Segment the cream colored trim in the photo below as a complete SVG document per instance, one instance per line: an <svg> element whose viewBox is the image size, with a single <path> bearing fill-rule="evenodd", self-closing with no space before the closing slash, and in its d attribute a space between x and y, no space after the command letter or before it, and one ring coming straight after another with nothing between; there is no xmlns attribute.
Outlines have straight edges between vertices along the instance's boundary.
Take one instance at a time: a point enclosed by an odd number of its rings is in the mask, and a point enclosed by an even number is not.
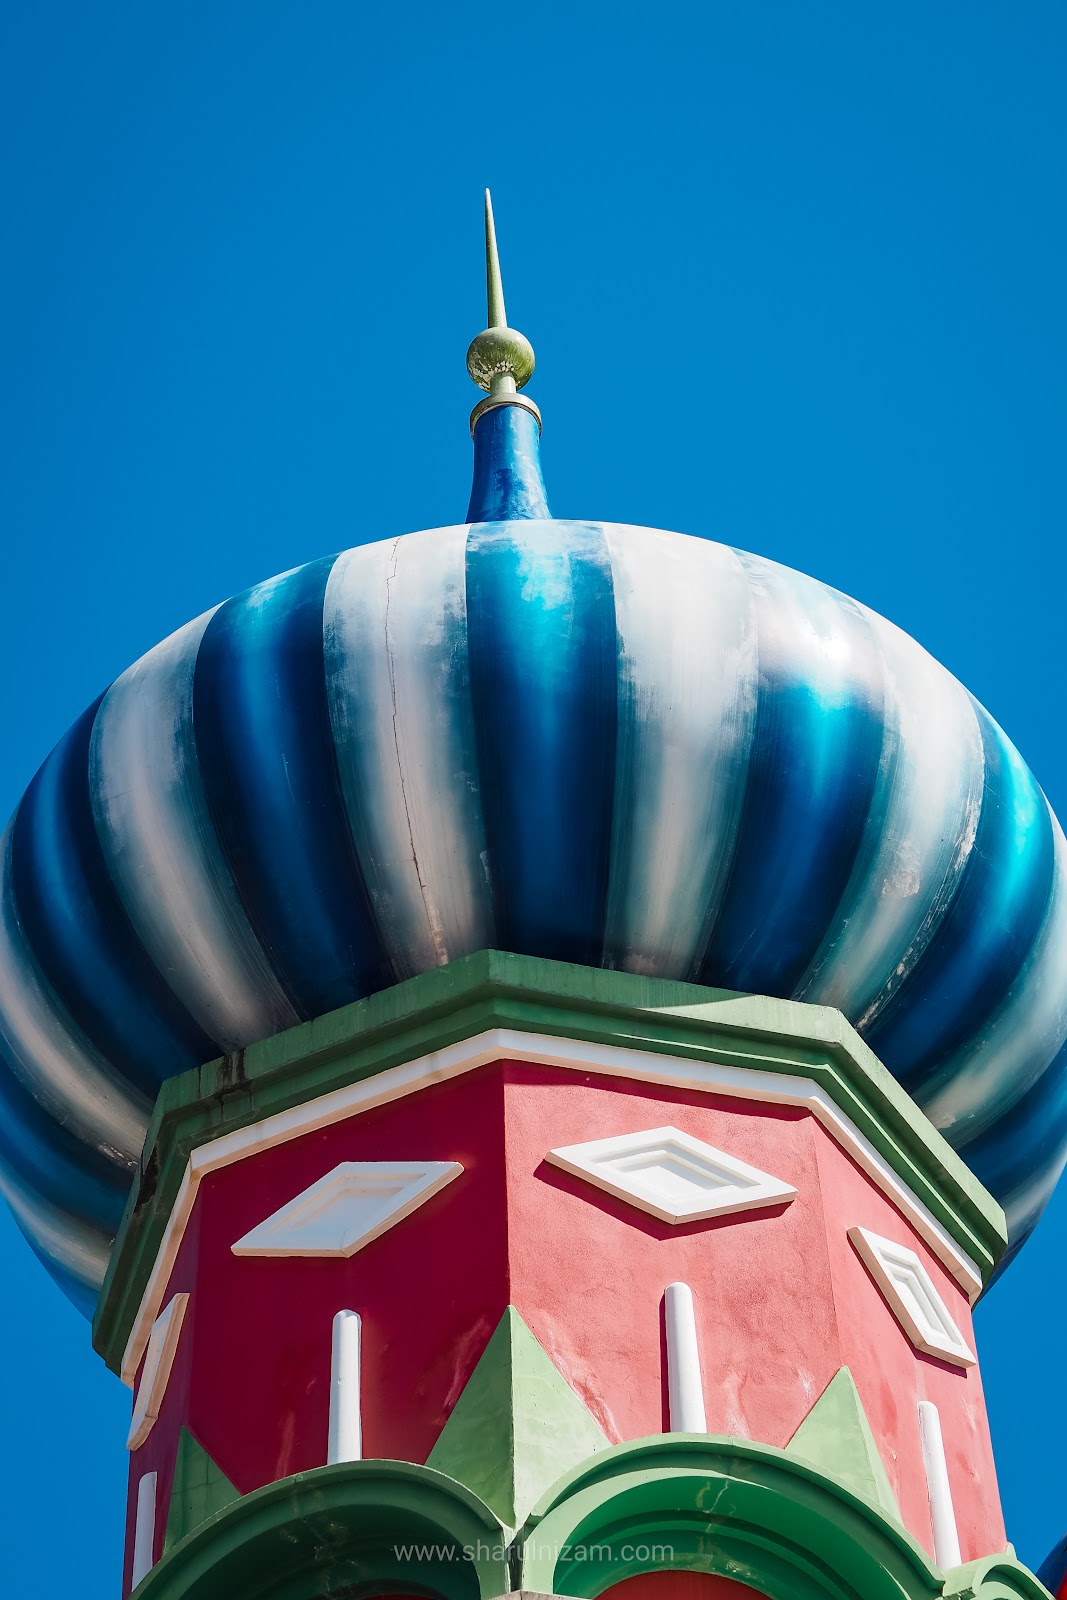
<svg viewBox="0 0 1067 1600"><path fill-rule="evenodd" d="M159 1415L176 1354L179 1337L190 1297L188 1293L179 1293L172 1298L165 1309L154 1321L148 1341L144 1367L138 1388L126 1448L131 1451L140 1447L148 1437Z"/></svg>
<svg viewBox="0 0 1067 1600"><path fill-rule="evenodd" d="M927 1208L897 1176L890 1165L820 1086L801 1076L705 1062L653 1052L498 1027L341 1088L203 1144L191 1153L124 1353L121 1377L130 1384L146 1345L153 1320L164 1295L201 1178L235 1162L502 1058L774 1104L800 1107L811 1113L882 1191L896 1203L973 1303L983 1287L979 1270Z"/></svg>

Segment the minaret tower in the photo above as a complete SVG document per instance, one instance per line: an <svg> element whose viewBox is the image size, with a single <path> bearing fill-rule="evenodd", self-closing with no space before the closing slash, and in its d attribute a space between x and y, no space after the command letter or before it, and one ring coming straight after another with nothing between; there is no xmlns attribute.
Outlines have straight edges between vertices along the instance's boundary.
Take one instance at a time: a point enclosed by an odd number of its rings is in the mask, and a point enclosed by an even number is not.
<svg viewBox="0 0 1067 1600"><path fill-rule="evenodd" d="M474 480L466 523L358 546L270 580L195 620L124 672L60 743L29 788L5 835L0 930L0 1182L37 1254L92 1315L95 1349L132 1389L125 1594L141 1600L357 1600L378 1595L489 1600L515 1593L650 1600L1034 1600L1047 1592L1006 1543L972 1322L973 1304L1034 1225L1064 1163L1067 913L1064 839L1035 781L1002 731L947 672L889 623L820 583L707 538L551 517L541 472L531 344L507 322L491 202L486 194L487 327L472 342Z"/></svg>

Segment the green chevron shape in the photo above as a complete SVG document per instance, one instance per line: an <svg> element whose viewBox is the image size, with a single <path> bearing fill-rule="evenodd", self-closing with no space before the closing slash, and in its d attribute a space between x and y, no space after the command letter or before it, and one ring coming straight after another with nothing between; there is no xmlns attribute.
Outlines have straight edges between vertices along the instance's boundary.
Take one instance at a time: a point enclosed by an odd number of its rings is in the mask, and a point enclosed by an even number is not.
<svg viewBox="0 0 1067 1600"><path fill-rule="evenodd" d="M547 1355L514 1307L508 1306L427 1460L427 1465L447 1474L477 1494L510 1529L520 1525L538 1499L557 1479L609 1443L593 1417Z"/></svg>
<svg viewBox="0 0 1067 1600"><path fill-rule="evenodd" d="M182 1427L180 1431L174 1474L164 1538L165 1552L208 1517L240 1497L238 1491L188 1429Z"/></svg>
<svg viewBox="0 0 1067 1600"><path fill-rule="evenodd" d="M787 1453L803 1459L843 1486L873 1503L898 1523L902 1521L898 1505L855 1383L848 1368L842 1366L801 1423L786 1448Z"/></svg>

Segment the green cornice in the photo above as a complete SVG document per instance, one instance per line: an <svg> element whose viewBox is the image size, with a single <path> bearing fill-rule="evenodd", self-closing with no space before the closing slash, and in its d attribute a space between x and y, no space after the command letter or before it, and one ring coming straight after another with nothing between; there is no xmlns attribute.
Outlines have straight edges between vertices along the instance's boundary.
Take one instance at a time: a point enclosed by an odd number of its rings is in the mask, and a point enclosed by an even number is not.
<svg viewBox="0 0 1067 1600"><path fill-rule="evenodd" d="M228 1132L493 1028L506 1028L811 1079L845 1113L978 1268L986 1282L1006 1243L1002 1210L837 1010L491 951L458 960L167 1081L161 1089L146 1138L141 1165L119 1230L94 1322L94 1345L116 1371L191 1150Z"/></svg>

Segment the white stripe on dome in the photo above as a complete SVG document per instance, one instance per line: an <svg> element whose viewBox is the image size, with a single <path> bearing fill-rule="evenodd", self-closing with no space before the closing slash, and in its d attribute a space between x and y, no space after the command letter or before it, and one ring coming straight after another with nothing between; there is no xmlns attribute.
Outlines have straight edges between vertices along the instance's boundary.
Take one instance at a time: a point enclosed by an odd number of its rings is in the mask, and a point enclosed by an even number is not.
<svg viewBox="0 0 1067 1600"><path fill-rule="evenodd" d="M458 526L356 548L341 555L330 574L324 602L324 641L329 708L343 793L373 911L398 980L493 944L494 932L485 835L474 755L476 743L468 688L465 573L467 527Z"/></svg>
<svg viewBox="0 0 1067 1600"><path fill-rule="evenodd" d="M737 554L722 545L654 530L605 523L603 530L611 560L618 642L618 727L611 860L604 947L624 970L661 977L686 978L696 975L727 876L743 803L756 703L756 637L747 580Z"/></svg>
<svg viewBox="0 0 1067 1600"><path fill-rule="evenodd" d="M11 861L13 823L9 825L0 844L2 883L0 890L0 1033L8 1046L9 1066L31 1095L56 1121L82 1140L132 1171L140 1154L151 1110L151 1101L110 1066L78 1029L41 971L25 939L13 899Z"/></svg>
<svg viewBox="0 0 1067 1600"><path fill-rule="evenodd" d="M992 1018L985 1018L978 1036L968 1040L938 1071L932 1093L917 1096L925 1115L966 1155L966 1144L990 1127L1033 1086L1057 1055L1067 1037L1067 840L1049 807L1054 843L1054 861L1050 902L1033 948L1003 1003Z"/></svg>
<svg viewBox="0 0 1067 1600"><path fill-rule="evenodd" d="M885 699L883 747L878 777L857 862L837 912L795 998L841 1008L860 1030L870 1025L914 967L949 904L974 843L983 793L984 759L981 731L970 698L962 686L912 639L876 613L862 607L882 663Z"/></svg>
<svg viewBox="0 0 1067 1600"><path fill-rule="evenodd" d="M8 1204L20 1228L37 1248L53 1262L83 1285L99 1293L105 1278L112 1240L83 1218L55 1205L20 1182L10 1168L0 1167L0 1194Z"/></svg>
<svg viewBox="0 0 1067 1600"><path fill-rule="evenodd" d="M124 672L104 696L93 729L90 754L90 783L95 821L109 871L135 930L162 976L203 1030L226 1050L241 1047L301 1020L283 993L240 903L211 819L197 760L193 722L193 686L197 651L214 611L209 611L177 631Z"/></svg>

